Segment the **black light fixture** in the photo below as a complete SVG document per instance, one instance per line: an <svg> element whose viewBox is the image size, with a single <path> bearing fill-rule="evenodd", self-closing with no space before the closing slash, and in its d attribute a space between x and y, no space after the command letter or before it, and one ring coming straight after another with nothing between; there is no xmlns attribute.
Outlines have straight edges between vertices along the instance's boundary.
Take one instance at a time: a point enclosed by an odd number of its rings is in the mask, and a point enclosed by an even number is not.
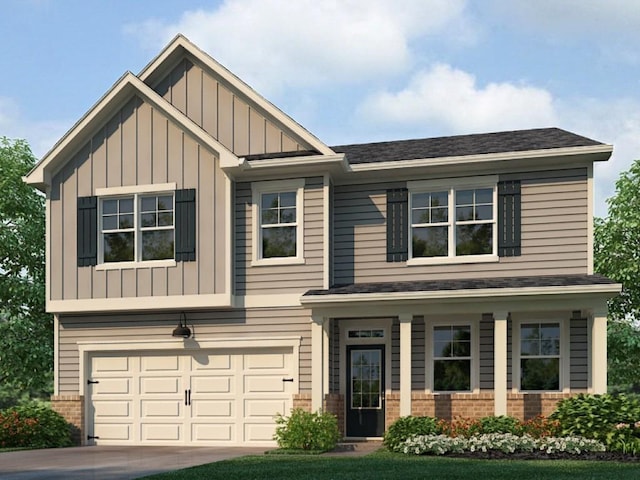
<svg viewBox="0 0 640 480"><path fill-rule="evenodd" d="M190 328L186 325L186 316L183 311L180 315L178 326L172 331L172 336L177 337L181 337L185 339L190 338L192 333Z"/></svg>

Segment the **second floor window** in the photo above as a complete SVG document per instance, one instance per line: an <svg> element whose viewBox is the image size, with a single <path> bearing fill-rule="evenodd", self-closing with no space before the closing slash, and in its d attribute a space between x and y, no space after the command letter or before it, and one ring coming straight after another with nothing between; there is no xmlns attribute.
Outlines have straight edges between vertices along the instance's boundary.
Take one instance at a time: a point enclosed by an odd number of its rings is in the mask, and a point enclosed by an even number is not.
<svg viewBox="0 0 640 480"><path fill-rule="evenodd" d="M451 188L412 192L410 199L411 237L411 257L415 259L420 258L488 256L497 254L496 235L496 215L495 188L487 186L482 188Z"/></svg>
<svg viewBox="0 0 640 480"><path fill-rule="evenodd" d="M100 213L102 262L107 263L148 261L174 259L174 199L173 194L155 194L133 195L101 199L101 209Z"/></svg>
<svg viewBox="0 0 640 480"><path fill-rule="evenodd" d="M261 196L261 222L262 258L291 257L296 256L297 247L296 243L297 237L296 231L297 227L296 199L297 193L294 191L290 192L264 193Z"/></svg>

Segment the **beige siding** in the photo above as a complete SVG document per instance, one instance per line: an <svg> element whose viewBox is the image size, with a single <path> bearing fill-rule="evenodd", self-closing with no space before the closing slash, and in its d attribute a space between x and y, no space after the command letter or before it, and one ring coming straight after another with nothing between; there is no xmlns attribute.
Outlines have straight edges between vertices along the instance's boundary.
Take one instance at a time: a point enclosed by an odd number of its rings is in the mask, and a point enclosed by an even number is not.
<svg viewBox="0 0 640 480"><path fill-rule="evenodd" d="M386 189L405 186L401 183L380 183L335 187L335 210L333 266L336 284L393 281L402 281L484 277L567 274L587 274L588 252L587 182L585 168L550 172L536 172L506 177L522 179L522 255L518 257L505 257L494 263L458 264L407 266L405 262L386 263Z"/></svg>
<svg viewBox="0 0 640 480"><path fill-rule="evenodd" d="M309 149L310 147L300 140L296 140L283 126L275 124L259 106L251 103L239 92L206 69L185 59L176 66L167 77L160 81L154 88L161 95L218 141L238 156L267 153L290 152Z"/></svg>
<svg viewBox="0 0 640 480"><path fill-rule="evenodd" d="M60 323L59 395L77 394L79 390L79 357L78 342L118 341L149 341L170 339L172 331L177 323L178 315L174 313L126 315L100 315L69 317L62 317ZM245 337L266 339L278 336L300 336L302 340L300 345L299 386L301 393L309 393L311 389L311 363L310 312L302 309L257 309L253 310L237 310L221 312L187 312L188 324L194 331L196 340L214 340L218 337L223 338Z"/></svg>
<svg viewBox="0 0 640 480"><path fill-rule="evenodd" d="M236 188L236 253L235 290L237 294L304 293L307 289L322 288L323 274L323 178L307 178L304 189L304 264L284 265L268 265L252 266L253 221L252 216L252 192L250 183L239 183Z"/></svg>
<svg viewBox="0 0 640 480"><path fill-rule="evenodd" d="M78 299L225 293L225 247L226 185L224 175L218 166L218 159L151 106L134 97L97 132L53 179L51 197L51 300L73 300ZM178 262L177 267L131 268L119 270L100 271L93 267L77 268L76 223L77 196L95 195L96 188L176 182L177 188L195 188L197 192L197 262Z"/></svg>

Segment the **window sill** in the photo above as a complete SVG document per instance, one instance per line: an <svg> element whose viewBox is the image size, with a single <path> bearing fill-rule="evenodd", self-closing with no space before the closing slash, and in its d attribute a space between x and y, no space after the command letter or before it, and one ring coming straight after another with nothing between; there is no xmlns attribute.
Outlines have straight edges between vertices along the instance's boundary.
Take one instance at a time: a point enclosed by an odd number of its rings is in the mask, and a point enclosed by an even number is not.
<svg viewBox="0 0 640 480"><path fill-rule="evenodd" d="M436 265L459 264L482 263L495 263L499 262L499 257L496 255L476 255L474 256L446 257L413 258L409 259L406 263L407 266Z"/></svg>
<svg viewBox="0 0 640 480"><path fill-rule="evenodd" d="M95 270L98 271L114 270L133 269L145 268L162 267L176 267L178 263L174 260L153 260L155 261L133 262L122 262L104 263L96 265Z"/></svg>
<svg viewBox="0 0 640 480"><path fill-rule="evenodd" d="M269 266L292 265L298 265L305 264L305 259L297 257L279 257L277 258L273 258L252 260L250 266L253 267Z"/></svg>

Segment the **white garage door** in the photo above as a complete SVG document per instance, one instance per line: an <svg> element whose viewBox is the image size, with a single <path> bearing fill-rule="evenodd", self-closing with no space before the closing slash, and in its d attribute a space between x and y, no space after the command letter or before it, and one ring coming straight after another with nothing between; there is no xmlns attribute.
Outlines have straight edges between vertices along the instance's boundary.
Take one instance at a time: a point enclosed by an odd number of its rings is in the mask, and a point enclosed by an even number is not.
<svg viewBox="0 0 640 480"><path fill-rule="evenodd" d="M94 354L91 358L91 375L87 395L90 399L88 432L94 443L105 445L143 444L152 445L272 445L276 413L290 414L293 390L292 373L292 350L268 348L245 351L222 350L169 354L164 353L122 356L123 354Z"/></svg>

